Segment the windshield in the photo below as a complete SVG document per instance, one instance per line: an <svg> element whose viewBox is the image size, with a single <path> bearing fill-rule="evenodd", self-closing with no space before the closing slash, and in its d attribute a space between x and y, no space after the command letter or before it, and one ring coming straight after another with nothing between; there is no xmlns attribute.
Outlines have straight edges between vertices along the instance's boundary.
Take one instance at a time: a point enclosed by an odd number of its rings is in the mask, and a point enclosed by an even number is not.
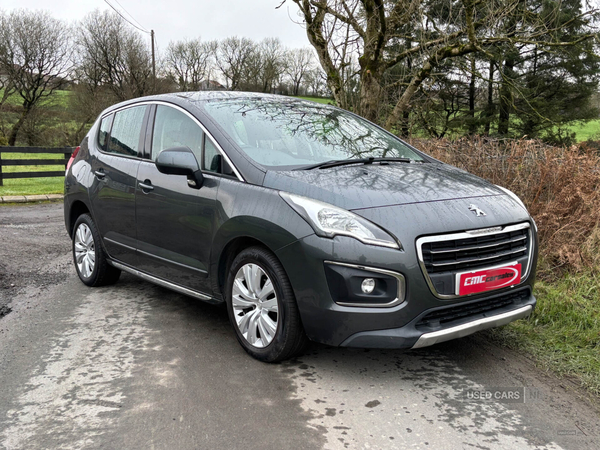
<svg viewBox="0 0 600 450"><path fill-rule="evenodd" d="M385 132L369 122L342 110L310 102L253 98L209 101L204 104L205 111L223 128L225 132L251 159L264 166L285 170L291 168L319 164L327 161L369 158L404 158L414 161L424 161L420 155L394 136Z"/></svg>

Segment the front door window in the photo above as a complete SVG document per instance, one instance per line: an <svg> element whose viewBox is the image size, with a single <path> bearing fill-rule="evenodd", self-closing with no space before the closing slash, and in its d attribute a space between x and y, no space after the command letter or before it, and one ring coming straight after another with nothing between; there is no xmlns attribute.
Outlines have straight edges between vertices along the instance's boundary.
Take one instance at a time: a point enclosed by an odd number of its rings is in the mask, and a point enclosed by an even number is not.
<svg viewBox="0 0 600 450"><path fill-rule="evenodd" d="M160 152L166 149L174 147L189 147L196 156L197 161L202 161L202 142L204 134L202 130L189 116L174 108L158 105L156 110L155 123L152 142L152 151L151 158L154 161Z"/></svg>

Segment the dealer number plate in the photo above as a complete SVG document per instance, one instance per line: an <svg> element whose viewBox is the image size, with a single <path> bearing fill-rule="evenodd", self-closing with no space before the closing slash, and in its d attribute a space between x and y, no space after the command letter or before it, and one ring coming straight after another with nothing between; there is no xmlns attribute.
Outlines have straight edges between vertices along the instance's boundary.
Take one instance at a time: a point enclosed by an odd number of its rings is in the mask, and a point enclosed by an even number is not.
<svg viewBox="0 0 600 450"><path fill-rule="evenodd" d="M475 271L460 273L456 275L457 295L465 295L489 291L518 284L521 282L521 263L514 263L508 265Z"/></svg>

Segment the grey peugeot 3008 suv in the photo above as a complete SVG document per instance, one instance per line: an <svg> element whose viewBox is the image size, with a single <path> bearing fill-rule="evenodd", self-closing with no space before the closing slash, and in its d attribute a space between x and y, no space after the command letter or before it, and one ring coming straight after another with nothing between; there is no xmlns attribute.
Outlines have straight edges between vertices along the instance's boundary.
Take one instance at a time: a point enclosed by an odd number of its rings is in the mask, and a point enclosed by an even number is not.
<svg viewBox="0 0 600 450"><path fill-rule="evenodd" d="M262 361L280 361L299 353L309 339L338 347L419 348L506 323L529 315L536 303L532 294L537 256L537 228L522 202L512 192L429 157L379 127L345 110L297 99L263 94L215 92L170 94L141 98L115 105L103 111L69 162L65 180L65 223L72 240L75 268L82 282L91 287L115 283L122 271L208 302L225 303L238 341L249 354Z"/></svg>

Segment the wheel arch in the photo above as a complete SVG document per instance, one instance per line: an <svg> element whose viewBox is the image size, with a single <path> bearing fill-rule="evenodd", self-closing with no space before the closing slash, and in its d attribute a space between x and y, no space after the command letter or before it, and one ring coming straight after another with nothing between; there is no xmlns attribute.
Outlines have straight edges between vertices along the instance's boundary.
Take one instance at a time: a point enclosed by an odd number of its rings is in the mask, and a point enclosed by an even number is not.
<svg viewBox="0 0 600 450"><path fill-rule="evenodd" d="M259 246L269 250L276 258L276 251L285 246L297 241L299 238L283 227L267 220L257 217L245 216L232 218L221 227L213 240L213 248L211 254L211 275L213 292L223 296L227 275L227 271L236 255L245 249L254 246Z"/></svg>
<svg viewBox="0 0 600 450"><path fill-rule="evenodd" d="M76 222L79 216L86 213L91 214L90 209L86 203L81 200L76 200L71 203L68 211L67 226L67 230L70 237L72 237L73 229Z"/></svg>

